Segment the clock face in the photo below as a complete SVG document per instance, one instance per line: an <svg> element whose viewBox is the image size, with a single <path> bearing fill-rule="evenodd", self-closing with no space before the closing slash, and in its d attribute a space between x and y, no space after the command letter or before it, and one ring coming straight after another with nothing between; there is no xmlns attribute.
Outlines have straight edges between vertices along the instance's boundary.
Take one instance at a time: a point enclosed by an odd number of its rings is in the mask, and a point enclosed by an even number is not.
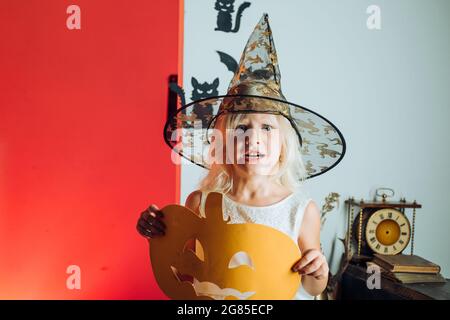
<svg viewBox="0 0 450 320"><path fill-rule="evenodd" d="M403 213L395 209L388 208L379 210L373 213L368 220L366 227L366 240L370 248L376 253L387 255L394 255L403 251L409 243L410 237L410 225L408 220Z"/></svg>

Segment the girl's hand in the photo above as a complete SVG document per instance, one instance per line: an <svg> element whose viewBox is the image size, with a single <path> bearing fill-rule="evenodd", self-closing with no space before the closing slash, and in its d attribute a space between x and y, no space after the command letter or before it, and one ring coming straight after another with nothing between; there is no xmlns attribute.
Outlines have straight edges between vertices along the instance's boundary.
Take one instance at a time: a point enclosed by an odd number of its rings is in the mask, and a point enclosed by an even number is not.
<svg viewBox="0 0 450 320"><path fill-rule="evenodd" d="M159 210L157 206L153 204L147 209L143 212L138 220L136 227L137 231L143 236L147 238L151 238L164 235L165 233L166 226L162 220L163 216L163 212Z"/></svg>
<svg viewBox="0 0 450 320"><path fill-rule="evenodd" d="M303 256L292 268L293 272L297 272L301 275L308 275L313 277L318 280L321 280L327 277L329 272L329 268L325 257L320 250L315 249L311 249L306 252Z"/></svg>

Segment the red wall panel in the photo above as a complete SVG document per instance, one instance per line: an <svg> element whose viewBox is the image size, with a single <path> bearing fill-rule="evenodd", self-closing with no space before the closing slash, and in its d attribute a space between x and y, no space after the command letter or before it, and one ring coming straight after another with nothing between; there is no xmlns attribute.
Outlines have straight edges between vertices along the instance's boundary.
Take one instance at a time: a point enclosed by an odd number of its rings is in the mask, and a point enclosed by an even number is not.
<svg viewBox="0 0 450 320"><path fill-rule="evenodd" d="M164 144L162 134L166 113L168 75L180 72L181 3L177 0L149 1L142 0L124 1L0 0L0 299L148 299L165 297L156 285L150 267L147 242L136 233L135 226L140 211L152 202L161 206L178 201L178 168L170 161L170 149ZM67 6L77 4L81 10L81 30L69 30L66 26ZM68 265L78 265L81 271L81 289L70 290L66 286Z"/></svg>

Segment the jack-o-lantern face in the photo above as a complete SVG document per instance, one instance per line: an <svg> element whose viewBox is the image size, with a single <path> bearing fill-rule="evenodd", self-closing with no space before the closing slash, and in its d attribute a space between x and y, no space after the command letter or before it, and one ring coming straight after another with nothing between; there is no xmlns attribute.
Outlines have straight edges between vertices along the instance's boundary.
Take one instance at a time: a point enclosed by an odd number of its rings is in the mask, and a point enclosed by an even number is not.
<svg viewBox="0 0 450 320"><path fill-rule="evenodd" d="M291 268L301 257L297 244L288 236L282 232L264 225L251 223L239 224L231 224L223 220L222 205L222 193L210 192L207 197L205 206L206 218L199 217L192 211L184 206L170 205L163 208L166 233L163 237L154 238L150 242L150 255L154 274L161 289L172 299L292 299L300 284L301 279L298 273L292 271Z"/></svg>

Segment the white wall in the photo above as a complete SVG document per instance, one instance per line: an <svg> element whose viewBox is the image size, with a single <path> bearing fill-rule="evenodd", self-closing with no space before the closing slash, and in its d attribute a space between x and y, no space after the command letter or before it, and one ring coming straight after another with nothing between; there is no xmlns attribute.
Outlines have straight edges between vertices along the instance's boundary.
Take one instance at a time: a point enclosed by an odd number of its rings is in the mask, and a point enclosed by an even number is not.
<svg viewBox="0 0 450 320"><path fill-rule="evenodd" d="M418 210L416 224L415 253L441 265L444 276L450 277L449 233L450 211L448 204L450 193L450 172L448 168L450 152L450 130L446 123L450 120L450 35L450 20L446 18L450 10L450 0L398 0L394 1L334 0L251 1L251 6L244 11L240 31L236 33L215 32L217 12L214 8L214 0L185 0L184 85L189 99L191 91L191 76L201 81L211 82L218 76L220 80L219 92L224 95L232 75L219 60L216 50L227 52L238 60L250 34L263 12L268 12L280 64L283 92L289 100L314 110L331 120L342 132L347 142L347 154L338 166L327 173L308 181L307 188L320 207L328 192L338 192L342 199L341 207L330 215L322 232L322 241L326 255L330 254L332 239L344 235L346 217L343 200L351 196L368 199L372 190L379 186L387 186L396 189L396 199L403 195L408 200L416 200L424 206ZM196 187L206 170L185 161L182 167L181 204ZM366 25L367 7L374 4L381 8L381 30L369 30ZM235 9L244 1L236 0ZM338 257L342 248L337 245ZM336 258L332 270L336 271Z"/></svg>

